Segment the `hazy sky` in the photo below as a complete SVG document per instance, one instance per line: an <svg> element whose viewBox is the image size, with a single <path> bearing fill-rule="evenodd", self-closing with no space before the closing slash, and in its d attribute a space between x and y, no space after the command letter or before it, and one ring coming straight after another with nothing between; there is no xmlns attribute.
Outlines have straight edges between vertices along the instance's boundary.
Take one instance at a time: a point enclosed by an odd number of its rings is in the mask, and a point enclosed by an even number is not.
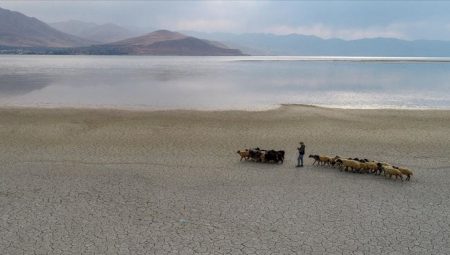
<svg viewBox="0 0 450 255"><path fill-rule="evenodd" d="M253 32L260 32L280 34L296 33L314 35L326 38L336 37L346 39L355 39L373 37L393 37L407 39L431 39L450 40L450 2L442 1L404 1L387 2L373 1L275 1L152 1L6 1L0 0L0 7L22 12L26 15L36 17L47 22L63 21L72 19L100 23L110 22L129 27L135 27L178 30L184 31L188 30L204 32L232 32L236 33Z"/></svg>

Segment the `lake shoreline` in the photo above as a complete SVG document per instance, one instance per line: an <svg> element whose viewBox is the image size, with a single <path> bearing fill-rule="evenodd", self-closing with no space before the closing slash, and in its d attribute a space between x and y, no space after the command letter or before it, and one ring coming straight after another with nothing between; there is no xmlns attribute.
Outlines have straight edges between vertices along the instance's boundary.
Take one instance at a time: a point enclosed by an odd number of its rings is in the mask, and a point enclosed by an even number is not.
<svg viewBox="0 0 450 255"><path fill-rule="evenodd" d="M275 110L286 107L298 107L300 108L305 107L318 108L342 110L380 111L384 110L389 111L450 111L450 108L420 107L373 107L361 108L348 106L322 105L318 104L284 103L274 105L257 107L253 108L249 107L235 108L197 108L193 107L165 108L145 106L90 106L68 106L46 105L0 105L0 109L11 110L74 110L87 111L91 110L98 111L119 111L142 112L186 111L201 112L226 112L230 111L245 112L262 112Z"/></svg>

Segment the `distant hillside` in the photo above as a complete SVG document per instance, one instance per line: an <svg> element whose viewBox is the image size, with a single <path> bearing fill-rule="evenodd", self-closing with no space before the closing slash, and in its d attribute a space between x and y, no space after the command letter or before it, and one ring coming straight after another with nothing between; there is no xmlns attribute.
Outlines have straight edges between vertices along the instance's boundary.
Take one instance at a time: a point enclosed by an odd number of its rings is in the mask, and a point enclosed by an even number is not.
<svg viewBox="0 0 450 255"><path fill-rule="evenodd" d="M94 42L61 32L53 28L37 19L26 16L18 12L15 12L0 8L0 46L25 47L76 47L90 45Z"/></svg>
<svg viewBox="0 0 450 255"><path fill-rule="evenodd" d="M187 34L213 40L220 41L230 46L241 49L244 53L252 55L292 55L315 56L409 56L413 57L418 56L427 56L431 57L450 56L450 42L446 41L437 41L425 40L409 41L390 38L374 38L357 40L323 39L318 37L295 34L287 35L280 35L251 33L243 34L186 32Z"/></svg>
<svg viewBox="0 0 450 255"><path fill-rule="evenodd" d="M85 22L76 20L68 20L70 21L57 22L53 23L49 23L50 26L60 31L65 33L74 35L79 36L85 32L86 31L94 28L98 26L97 24L89 22Z"/></svg>
<svg viewBox="0 0 450 255"><path fill-rule="evenodd" d="M49 26L35 18L28 17L20 13L7 10L0 8L0 54L49 54L53 55L58 54L62 55L73 54L81 55L85 54L96 55L169 55L202 56L218 56L243 55L241 51L237 49L231 49L227 47L222 43L204 40L174 32L163 30L156 31L146 35L127 39L122 39L129 33L121 28L113 24L108 24L99 26L95 24L76 21L52 24L62 30L70 31L75 34L82 35L92 40L90 40L67 34ZM102 44L98 41L110 41L115 39L115 42Z"/></svg>
<svg viewBox="0 0 450 255"><path fill-rule="evenodd" d="M71 20L63 22L53 23L49 24L56 29L63 32L83 38L102 43L108 43L117 41L132 37L139 35L139 33L111 23L100 25L93 23L83 22L81 21Z"/></svg>
<svg viewBox="0 0 450 255"><path fill-rule="evenodd" d="M118 45L139 46L147 46L157 42L159 42L171 40L178 40L187 38L188 36L185 35L177 32L173 32L166 30L158 30L151 33L142 36L131 38L124 40L112 43L110 44L113 45Z"/></svg>
<svg viewBox="0 0 450 255"><path fill-rule="evenodd" d="M73 49L73 54L115 54L138 55L174 55L197 56L220 56L243 55L241 51L237 49L231 49L221 44L188 36L178 33L165 30L159 30L149 34L112 43L81 48Z"/></svg>

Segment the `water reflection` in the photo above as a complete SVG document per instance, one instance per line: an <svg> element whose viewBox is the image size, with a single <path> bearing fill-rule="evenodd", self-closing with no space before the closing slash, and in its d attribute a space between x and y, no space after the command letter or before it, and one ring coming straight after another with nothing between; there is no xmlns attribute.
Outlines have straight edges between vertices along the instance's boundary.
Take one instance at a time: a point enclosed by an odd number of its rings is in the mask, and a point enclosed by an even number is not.
<svg viewBox="0 0 450 255"><path fill-rule="evenodd" d="M0 104L7 105L93 106L116 107L229 109L256 108L269 107L283 103L315 104L342 107L427 107L450 108L450 63L362 62L272 61L234 61L236 58L218 57L131 57L126 56L108 57L80 56L0 56L0 100Z"/></svg>
<svg viewBox="0 0 450 255"><path fill-rule="evenodd" d="M29 93L33 91L42 89L45 87L50 85L52 81L50 76L38 74L14 74L10 75L8 74L0 75L0 97L15 96Z"/></svg>

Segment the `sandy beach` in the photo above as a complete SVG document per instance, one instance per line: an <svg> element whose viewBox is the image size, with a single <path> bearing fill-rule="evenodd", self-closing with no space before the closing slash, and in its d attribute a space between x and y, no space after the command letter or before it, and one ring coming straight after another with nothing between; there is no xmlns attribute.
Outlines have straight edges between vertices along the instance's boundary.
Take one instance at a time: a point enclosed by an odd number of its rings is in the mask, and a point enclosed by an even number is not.
<svg viewBox="0 0 450 255"><path fill-rule="evenodd" d="M0 108L0 248L4 254L449 254L450 248L450 110L349 110L290 105L267 111L142 111L75 109ZM373 159L411 168L415 172L410 182L388 180L380 176L345 173L332 168L311 166L312 160L306 158L306 168L296 168L296 148L301 140L306 143L306 154L322 154ZM269 149L286 150L286 163L278 165L239 161L237 150L256 146Z"/></svg>

